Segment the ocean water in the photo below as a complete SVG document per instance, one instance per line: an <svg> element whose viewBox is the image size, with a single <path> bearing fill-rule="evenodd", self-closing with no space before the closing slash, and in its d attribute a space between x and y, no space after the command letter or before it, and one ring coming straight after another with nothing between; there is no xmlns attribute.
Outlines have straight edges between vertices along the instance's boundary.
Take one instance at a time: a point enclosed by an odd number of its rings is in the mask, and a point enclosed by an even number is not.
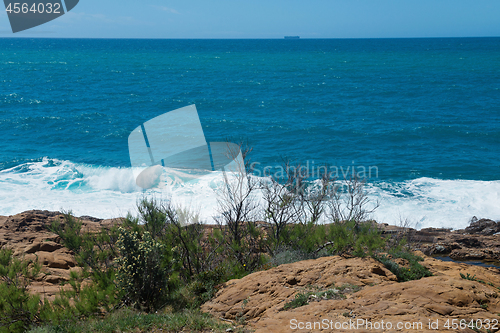
<svg viewBox="0 0 500 333"><path fill-rule="evenodd" d="M135 185L131 171L127 142L129 132L146 121L171 110L195 103L207 141L246 141L254 148L250 159L256 163L256 176L267 166L278 166L284 157L314 167L327 163L344 172L362 168L370 171L366 189L372 199L381 201L374 215L379 222L397 224L400 219L408 219L414 227L465 227L472 216L500 219L500 38L312 40L178 40L20 39L0 38L0 215L10 215L30 209L71 210L76 214L108 218L126 215L143 195L172 198L199 211L207 222L214 213L213 178L194 185L145 193Z"/></svg>

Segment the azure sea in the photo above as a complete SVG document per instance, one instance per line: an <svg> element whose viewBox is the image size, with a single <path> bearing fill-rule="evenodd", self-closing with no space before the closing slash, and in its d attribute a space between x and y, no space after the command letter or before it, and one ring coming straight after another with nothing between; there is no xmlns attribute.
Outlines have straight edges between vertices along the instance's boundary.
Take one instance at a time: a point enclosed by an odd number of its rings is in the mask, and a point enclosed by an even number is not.
<svg viewBox="0 0 500 333"><path fill-rule="evenodd" d="M417 228L430 227L463 228L473 216L500 220L500 38L368 39L226 40L56 39L2 38L0 42L0 215L10 215L31 209L70 210L77 215L91 215L103 218L122 216L134 209L137 200L145 195L174 196L183 204L194 206L208 222L216 206L210 182L146 194L137 187L131 174L127 140L131 131L148 120L172 110L196 104L206 141L245 141L253 148L251 159L256 165L256 178L265 167L277 167L285 158L311 167L327 164L345 172L367 168L367 195L381 203L373 215L379 222L395 224L406 218Z"/></svg>

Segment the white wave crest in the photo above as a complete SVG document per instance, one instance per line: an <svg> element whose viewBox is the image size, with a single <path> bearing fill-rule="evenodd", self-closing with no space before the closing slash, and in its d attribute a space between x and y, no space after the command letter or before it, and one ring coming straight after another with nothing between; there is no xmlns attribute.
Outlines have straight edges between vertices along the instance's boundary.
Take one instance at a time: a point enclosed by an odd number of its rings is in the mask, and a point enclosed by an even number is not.
<svg viewBox="0 0 500 333"><path fill-rule="evenodd" d="M176 206L186 207L200 215L202 221L213 223L213 218L217 213L217 197L214 191L223 181L220 173L215 172L186 183L177 184L173 188L166 182L156 189L143 191L136 185L131 168L119 168L87 165L45 158L41 161L26 163L12 168L0 171L0 215L11 215L32 209L70 210L76 215L89 215L102 218L110 218L124 216L129 212L135 215L137 201L146 196L154 196L159 199L171 199ZM421 178L402 182L382 183L368 183L366 189L371 202L378 200L381 204L372 216L379 222L397 225L401 219L408 219L412 227L420 228L431 227L441 227L458 229L466 227L472 216L482 217L500 220L500 181L450 180ZM257 191L256 200L261 200Z"/></svg>

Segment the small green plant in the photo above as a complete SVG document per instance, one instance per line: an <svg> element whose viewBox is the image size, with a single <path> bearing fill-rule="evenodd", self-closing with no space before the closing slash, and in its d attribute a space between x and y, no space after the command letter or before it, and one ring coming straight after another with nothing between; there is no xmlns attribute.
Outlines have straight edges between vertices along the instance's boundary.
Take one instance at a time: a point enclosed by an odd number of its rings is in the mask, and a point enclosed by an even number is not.
<svg viewBox="0 0 500 333"><path fill-rule="evenodd" d="M285 310L297 308L308 304L308 301L310 293L298 293L292 301L286 303L283 308Z"/></svg>
<svg viewBox="0 0 500 333"><path fill-rule="evenodd" d="M476 277L474 276L476 275L471 276L468 272L465 276L463 273L460 273L461 278L464 279L472 281L477 281Z"/></svg>
<svg viewBox="0 0 500 333"><path fill-rule="evenodd" d="M294 299L286 303L283 308L285 310L292 309L306 305L310 302L326 300L335 299L345 299L347 293L354 293L360 290L361 287L354 285L348 284L343 285L343 286L336 288L332 285L331 288L325 290L321 287L316 286L308 285L303 292L296 294Z"/></svg>
<svg viewBox="0 0 500 333"><path fill-rule="evenodd" d="M241 326L245 325L247 317L247 316L244 315L245 311L244 311L247 304L248 304L249 298L247 298L242 301L241 310L238 314L237 314L235 319L237 324Z"/></svg>
<svg viewBox="0 0 500 333"><path fill-rule="evenodd" d="M321 292L317 293L316 295L321 298L324 299L332 299L336 297L339 293L339 290L333 289L328 289L328 290Z"/></svg>

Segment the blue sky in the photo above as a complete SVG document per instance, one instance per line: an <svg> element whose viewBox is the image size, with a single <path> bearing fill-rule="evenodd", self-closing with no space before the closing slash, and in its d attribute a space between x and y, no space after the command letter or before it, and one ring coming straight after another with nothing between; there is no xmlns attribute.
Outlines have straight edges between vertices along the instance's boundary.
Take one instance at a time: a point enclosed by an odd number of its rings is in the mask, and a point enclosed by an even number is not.
<svg viewBox="0 0 500 333"><path fill-rule="evenodd" d="M281 38L285 35L299 35L303 38L375 38L398 37L453 37L500 36L500 1L496 0L279 0L135 0L80 0L79 4L69 13L44 25L16 34L12 33L5 11L0 12L0 37L60 37L83 38Z"/></svg>

